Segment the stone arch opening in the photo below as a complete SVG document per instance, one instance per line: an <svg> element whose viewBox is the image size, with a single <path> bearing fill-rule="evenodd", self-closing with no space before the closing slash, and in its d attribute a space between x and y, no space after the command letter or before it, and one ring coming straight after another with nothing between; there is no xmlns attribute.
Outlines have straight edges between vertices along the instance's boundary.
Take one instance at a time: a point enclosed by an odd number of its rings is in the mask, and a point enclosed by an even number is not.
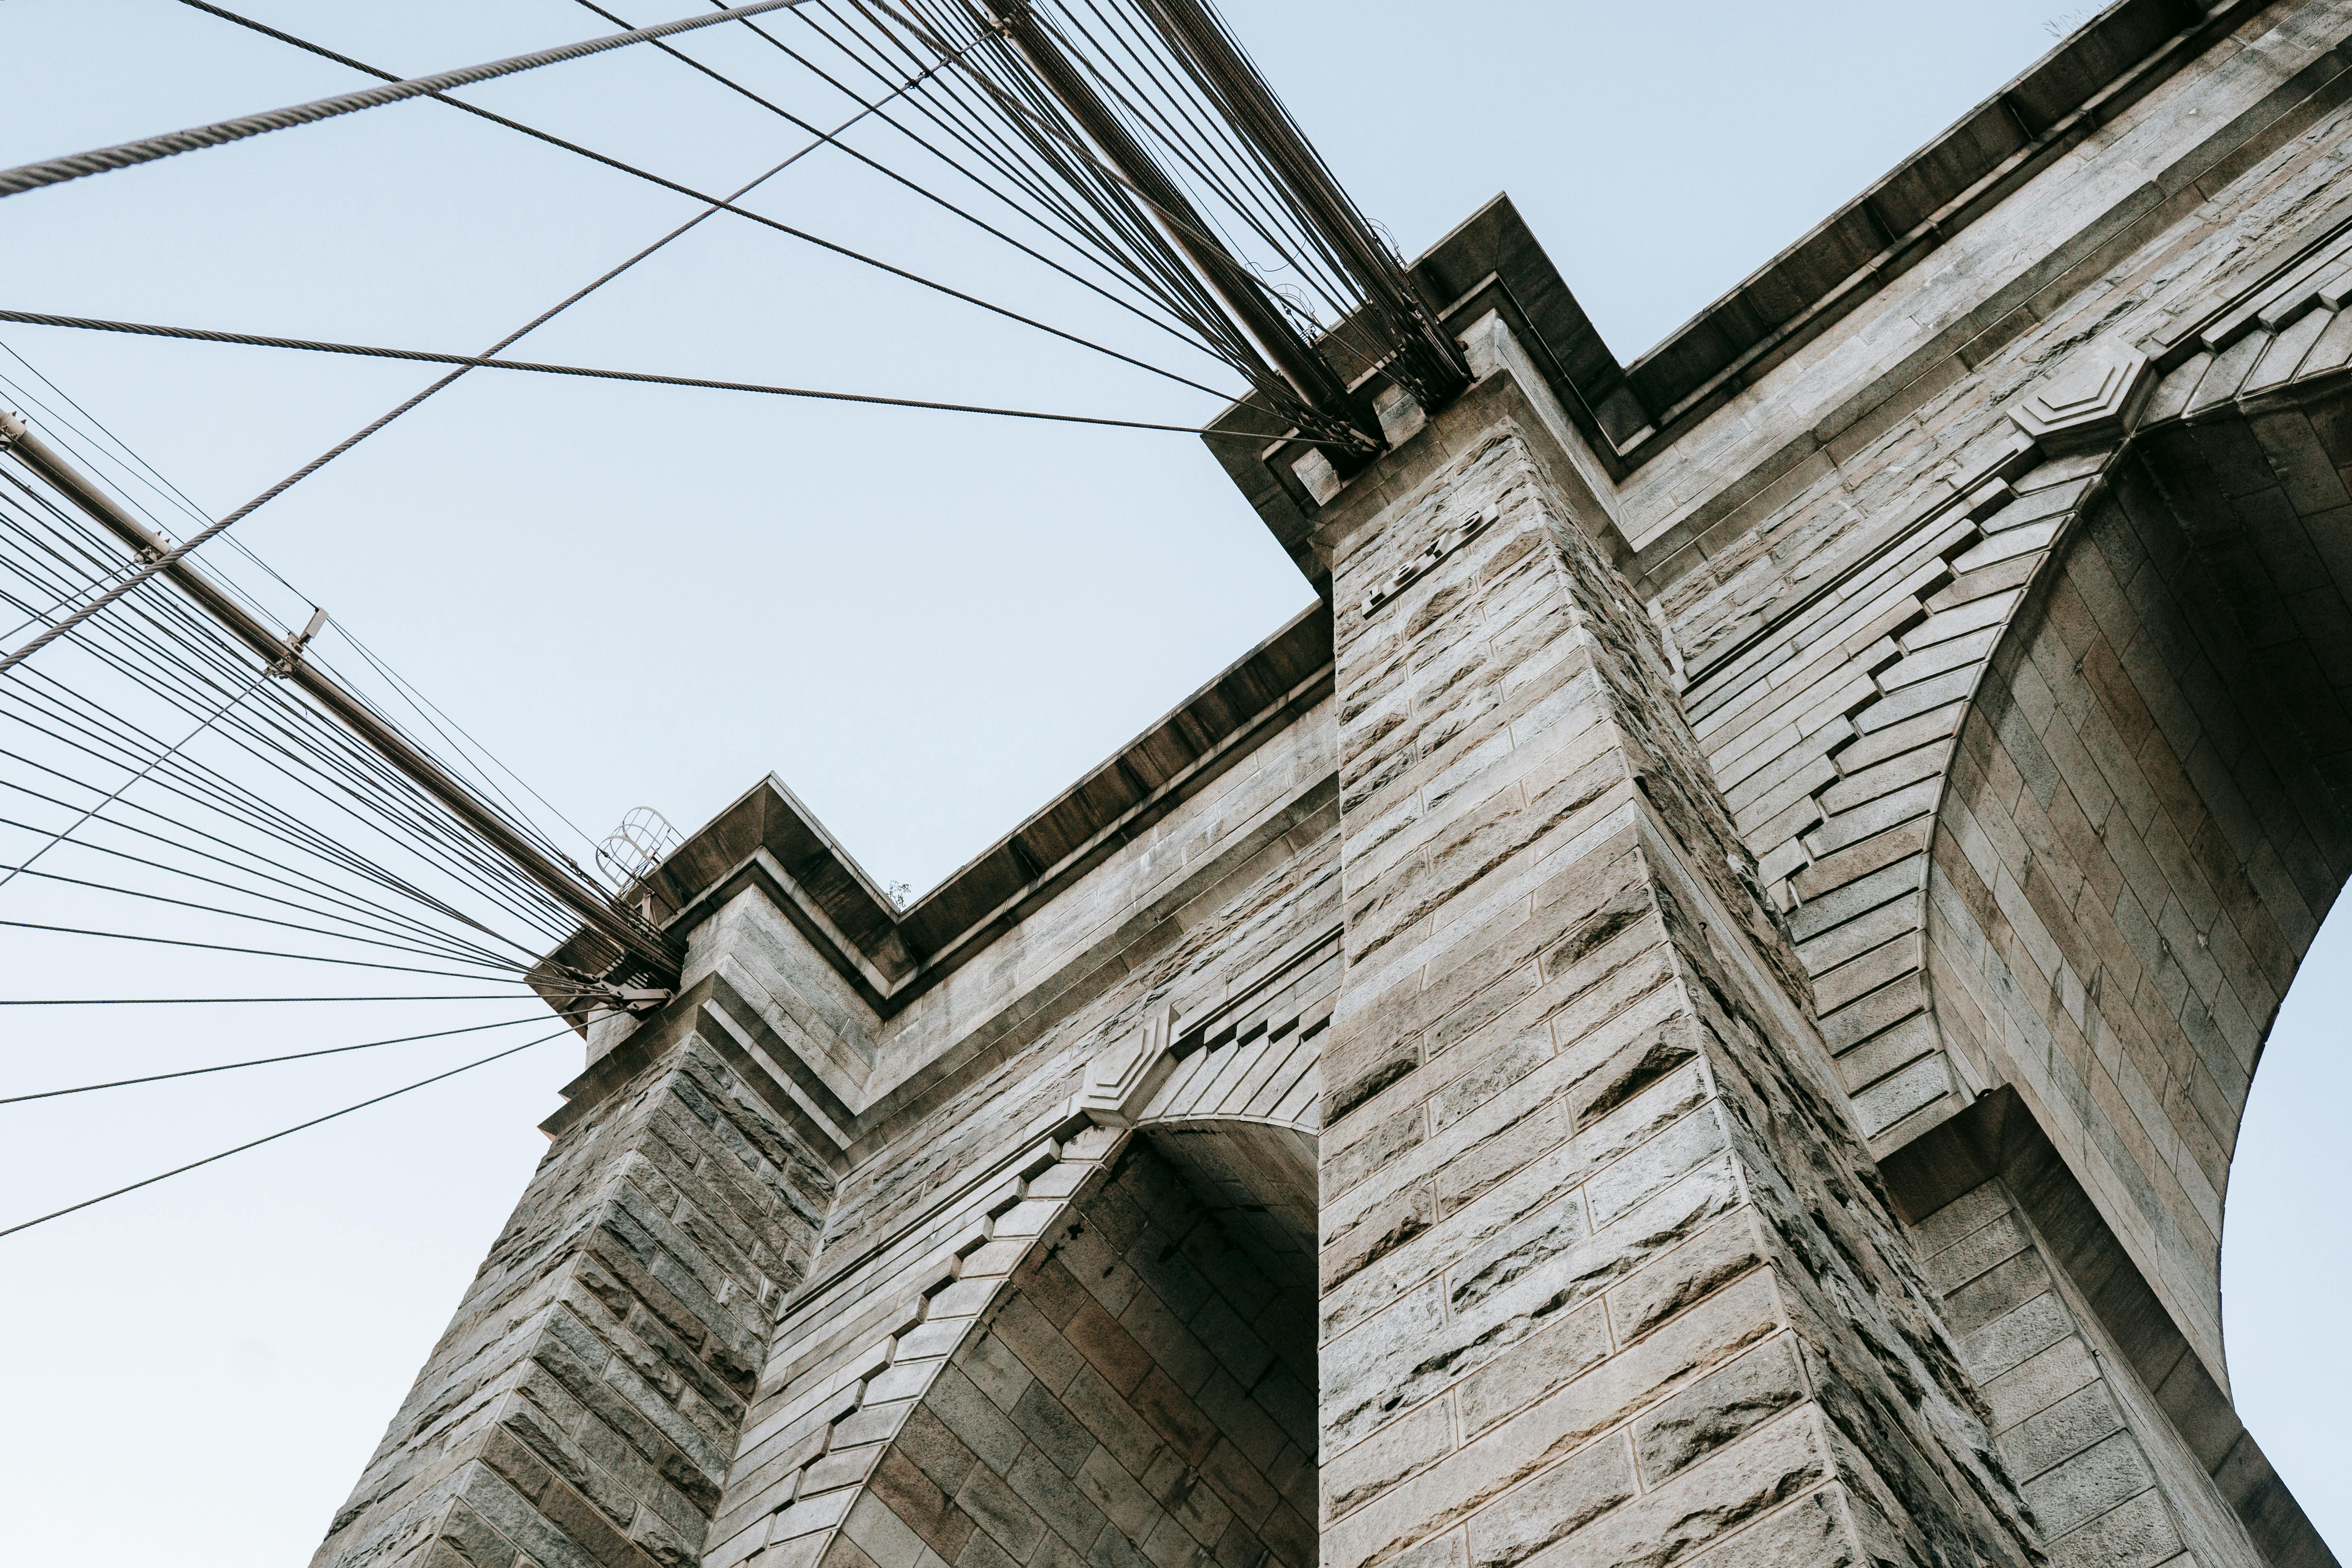
<svg viewBox="0 0 2352 1568"><path fill-rule="evenodd" d="M1311 1282L1296 1279L1294 1190L1260 1184L1313 1159L1311 1140L1292 1129L1237 1123L1175 1125L1130 1132L1076 1186L999 1282L870 1453L857 1458L856 1493L812 1559L832 1568L1315 1568L1316 1468Z"/></svg>
<svg viewBox="0 0 2352 1568"><path fill-rule="evenodd" d="M2119 459L2042 566L1984 674L1953 755L1928 878L1929 972L1943 1037L1986 1082L2015 1084L2208 1364L2220 1374L2219 1243L2229 1160L2264 1035L2321 919L2352 868L2352 738L2342 692L2352 688L2352 501L2317 436L2352 405L2271 416L2300 424L2309 439L2259 438L2256 422L2241 416L2158 430Z"/></svg>
<svg viewBox="0 0 2352 1568"><path fill-rule="evenodd" d="M1975 1105L1969 1116L1895 1162L1889 1175L1953 1193L1968 1182L1927 1170L1964 1148L1991 1182L1925 1218L1922 1252L1954 1282L1947 1303L1998 1409L2012 1385L2018 1405L2003 1447L2032 1448L2030 1424L2090 1401L2139 1454L2126 1468L2168 1498L2169 1527L2204 1556L2231 1561L2236 1526L2269 1562L2289 1561L2317 1542L2230 1406L2219 1295L2222 1206L2246 1097L2278 1006L2352 862L2352 397L2335 375L2199 405L2201 360L2167 377L2149 424L2118 455L2074 459L2097 479L2053 539L1974 689L1948 763L1927 876L1925 953L1936 1029ZM2069 1342L2080 1368L2050 1390L2025 1386ZM2048 1321L2032 1341L2003 1348L2035 1310Z"/></svg>

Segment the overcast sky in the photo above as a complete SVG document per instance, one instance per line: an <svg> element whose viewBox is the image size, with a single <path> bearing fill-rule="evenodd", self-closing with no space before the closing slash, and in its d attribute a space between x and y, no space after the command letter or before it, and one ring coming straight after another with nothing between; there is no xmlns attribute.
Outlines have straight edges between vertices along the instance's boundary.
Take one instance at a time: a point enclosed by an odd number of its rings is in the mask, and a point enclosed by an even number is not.
<svg viewBox="0 0 2352 1568"><path fill-rule="evenodd" d="M480 374L239 527L242 541L370 643L592 833L649 804L688 831L773 769L879 880L933 885L1307 603L1309 591L1192 438ZM579 1063L568 1040L0 1244L0 1552L23 1563L259 1565L307 1560L545 1146L535 1128ZM2086 11L2039 3L1423 6L1299 0L1228 15L1342 180L1411 255L1507 188L1618 354L1638 354L2029 62ZM0 306L473 353L692 213L685 202L429 102L415 102L7 200L0 216ZM1197 424L1214 401L721 217L527 342L535 358ZM2231 1370L2248 1423L2339 1552L2352 1551L2346 1226L2347 1060L2347 932L2331 929L2268 1048L2232 1181L2225 1267ZM0 338L217 515L432 379L415 367L0 327ZM7 0L0 59L0 167L347 89L355 75L163 0ZM467 1059L463 1041L0 1110L0 1224L37 1213ZM685 180L730 190L804 138L673 62L639 48L476 89L474 100ZM0 1018L0 1094L393 1034L420 1015L348 1006ZM1031 266L952 231L826 153L763 192L764 210L1059 321L1103 325ZM354 6L320 0L248 0L255 15L406 75L452 68L609 30L570 0ZM0 992L96 995L213 990L232 974L19 933L0 939ZM772 57L723 28L682 46L753 83L792 92ZM19 920L38 894L0 889Z"/></svg>

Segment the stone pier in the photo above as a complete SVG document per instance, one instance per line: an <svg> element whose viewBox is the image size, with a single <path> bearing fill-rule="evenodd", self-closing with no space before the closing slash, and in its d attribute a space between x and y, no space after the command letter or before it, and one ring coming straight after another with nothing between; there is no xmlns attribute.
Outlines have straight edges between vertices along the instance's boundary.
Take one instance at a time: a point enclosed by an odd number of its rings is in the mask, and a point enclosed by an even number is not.
<svg viewBox="0 0 2352 1568"><path fill-rule="evenodd" d="M2124 0L1645 356L1620 363L1504 197L1412 264L1475 378L1437 408L1372 364L1345 365L1390 445L1348 475L1251 404L1223 416L1215 455L1318 593L1318 602L937 889L899 910L778 780L760 782L636 889L689 954L680 993L656 1015L597 1025L537 1177L315 1560L318 1568L1617 1568L1617 1564L2332 1568L2333 1558L2232 1410L2218 1291L2222 1207L2240 1115L2275 1009L2352 860L2352 5Z"/></svg>

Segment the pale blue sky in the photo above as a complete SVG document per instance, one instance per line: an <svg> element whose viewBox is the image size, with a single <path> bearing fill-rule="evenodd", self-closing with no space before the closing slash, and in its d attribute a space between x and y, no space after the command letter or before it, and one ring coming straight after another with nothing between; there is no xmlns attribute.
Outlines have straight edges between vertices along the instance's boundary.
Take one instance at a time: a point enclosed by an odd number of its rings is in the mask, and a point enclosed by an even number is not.
<svg viewBox="0 0 2352 1568"><path fill-rule="evenodd" d="M689 828L773 768L879 879L929 886L1307 603L1308 591L1197 443L1181 436L1106 432L480 374L251 521L238 533L593 830L646 803ZM0 1245L0 1326L12 1351L0 1439L0 1542L25 1562L291 1564L316 1544L544 1145L534 1128L577 1060L561 1045ZM1228 14L1346 184L1411 254L1507 188L1620 355L1643 350L2046 48L2080 9L2042 4L1351 5L1300 0ZM473 352L691 213L687 204L429 103L413 103L9 200L0 211L0 306ZM526 345L545 359L1183 421L1212 414L1212 402L720 218ZM2242 1408L2321 1527L2352 1548L2340 1412L2352 1391L2340 1314L2351 1153L2332 1121L2352 1087L2343 1039L2346 932L2329 931L2258 1077L2229 1207L2229 1341ZM211 510L235 505L431 378L415 368L0 327L17 349ZM0 64L0 166L342 90L351 74L162 0L8 0ZM0 1219L39 1211L465 1059L465 1044L0 1111ZM731 189L800 137L651 51L634 50L491 85L475 99L690 181ZM329 1016L10 1020L0 1081L20 1089L396 1032L346 1008ZM955 234L822 153L765 194L766 209L1061 321L1108 327L1027 265ZM322 0L250 0L256 15L404 73L446 68L607 30L568 0L358 7ZM170 965L20 938L0 949L0 968L58 993L161 988ZM762 51L719 29L686 47L754 82L791 88Z"/></svg>

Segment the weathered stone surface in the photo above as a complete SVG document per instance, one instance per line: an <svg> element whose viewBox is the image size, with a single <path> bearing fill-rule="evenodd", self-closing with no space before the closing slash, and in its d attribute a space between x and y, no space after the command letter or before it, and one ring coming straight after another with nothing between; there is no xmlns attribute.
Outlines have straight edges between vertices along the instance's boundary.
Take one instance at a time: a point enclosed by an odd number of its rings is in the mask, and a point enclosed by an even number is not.
<svg viewBox="0 0 2352 1568"><path fill-rule="evenodd" d="M1615 363L1504 202L1416 264L1476 376L1458 400L1389 426L1396 448L1349 477L1318 469L1311 503L1239 442L1222 454L1326 595L1311 609L912 909L894 910L781 784L764 783L678 851L652 886L689 952L685 991L658 1018L603 1026L540 1175L320 1560L861 1568L1517 1568L1521 1564L2325 1563L2330 1561L2229 1410L2219 1331L2217 1237L2237 1121L2276 1004L2352 864L2352 124L2341 5L2118 6L1643 362Z"/></svg>
<svg viewBox="0 0 2352 1568"><path fill-rule="evenodd" d="M556 1142L314 1562L356 1564L447 1548L476 1563L508 1562L520 1551L541 1562L689 1563L700 1554L732 1456L732 1436L767 1351L763 1305L804 1275L834 1185L830 1172L778 1124L709 1046L690 1031L668 1044L592 1120L575 1125Z"/></svg>

